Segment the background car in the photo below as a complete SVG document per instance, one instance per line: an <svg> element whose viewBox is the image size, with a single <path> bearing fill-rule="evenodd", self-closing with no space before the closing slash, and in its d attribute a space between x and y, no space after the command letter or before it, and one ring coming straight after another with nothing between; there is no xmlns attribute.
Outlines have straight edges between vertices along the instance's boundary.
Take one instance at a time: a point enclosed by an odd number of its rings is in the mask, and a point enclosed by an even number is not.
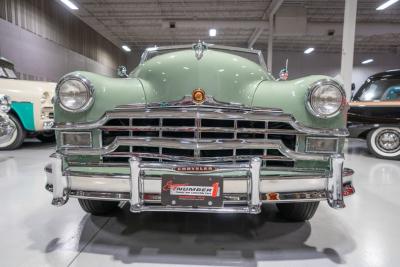
<svg viewBox="0 0 400 267"><path fill-rule="evenodd" d="M15 72L13 63L5 58L0 57L0 94L8 95L11 99L11 108L8 115L15 129L7 142L0 144L0 150L5 150L18 148L23 142L27 135L35 136L40 140L44 142L54 141L54 132L50 130L53 124L53 106L52 101L56 84L49 82L34 81L18 80Z"/></svg>
<svg viewBox="0 0 400 267"><path fill-rule="evenodd" d="M400 70L391 70L370 76L355 94L350 103L350 109L348 113L348 127L351 137L367 139L368 148L370 152L379 158L392 159L400 159Z"/></svg>

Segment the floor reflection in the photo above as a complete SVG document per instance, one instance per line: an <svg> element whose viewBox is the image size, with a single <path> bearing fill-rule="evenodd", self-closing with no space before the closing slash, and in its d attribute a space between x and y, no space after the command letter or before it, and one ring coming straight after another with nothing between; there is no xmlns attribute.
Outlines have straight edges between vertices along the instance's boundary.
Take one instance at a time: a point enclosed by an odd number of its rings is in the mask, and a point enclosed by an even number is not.
<svg viewBox="0 0 400 267"><path fill-rule="evenodd" d="M82 232L80 240L80 247L90 243L85 249L85 253L112 255L115 260L125 263L141 262L152 263L165 263L227 265L233 265L240 266L246 263L253 265L257 261L290 260L325 258L337 263L342 263L343 259L335 249L328 247L320 251L313 247L305 244L311 233L311 226L310 222L295 223L285 221L278 216L274 205L264 206L264 212L258 216L233 214L204 214L182 213L152 213L132 214L126 207L115 214L94 239L89 235L85 234L86 228L91 229L101 227L101 222L94 216L86 216L82 221ZM346 242L346 233L336 233L336 235L343 235L341 242ZM348 238L349 243L353 242Z"/></svg>

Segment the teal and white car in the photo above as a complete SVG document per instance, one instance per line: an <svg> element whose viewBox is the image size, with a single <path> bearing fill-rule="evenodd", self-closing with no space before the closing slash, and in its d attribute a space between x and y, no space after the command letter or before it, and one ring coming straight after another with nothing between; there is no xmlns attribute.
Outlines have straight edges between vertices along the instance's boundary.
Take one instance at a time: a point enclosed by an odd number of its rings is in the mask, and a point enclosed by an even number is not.
<svg viewBox="0 0 400 267"><path fill-rule="evenodd" d="M35 136L40 140L46 142L54 140L54 131L50 130L53 124L53 106L52 101L56 84L49 82L18 80L15 72L13 63L4 58L0 57L0 94L8 96L11 100L11 107L8 115L11 121L12 126L15 130L8 134L10 135L4 138L9 141L0 143L0 150L8 150L18 148L23 142L26 136Z"/></svg>
<svg viewBox="0 0 400 267"><path fill-rule="evenodd" d="M82 208L91 214L104 214L118 207L120 203L128 203L131 212L165 211L176 212L260 213L263 204L276 204L281 214L289 220L307 220L313 216L320 201L327 201L331 208L344 208L344 197L353 194L352 179L353 171L344 167L343 144L348 132L346 128L347 104L344 91L340 83L327 76L313 75L294 80L278 81L267 71L260 51L240 48L213 45L200 42L192 45L148 48L144 53L140 64L128 75L121 73L121 78L113 78L82 71L73 72L63 77L57 86L55 100L55 124L57 148L46 168L47 180L46 188L52 193L54 205L64 205L70 197L78 198Z"/></svg>

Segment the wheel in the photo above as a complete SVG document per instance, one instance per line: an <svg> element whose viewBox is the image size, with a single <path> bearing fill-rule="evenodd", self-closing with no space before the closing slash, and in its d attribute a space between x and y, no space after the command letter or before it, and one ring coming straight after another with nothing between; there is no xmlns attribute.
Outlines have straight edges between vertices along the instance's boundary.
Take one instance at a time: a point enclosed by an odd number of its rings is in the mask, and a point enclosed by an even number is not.
<svg viewBox="0 0 400 267"><path fill-rule="evenodd" d="M281 216L286 219L292 221L303 221L311 219L314 215L318 207L319 203L318 201L316 202L309 202L287 203L278 203L277 206Z"/></svg>
<svg viewBox="0 0 400 267"><path fill-rule="evenodd" d="M55 135L54 131L44 131L46 132L42 132L36 135L36 138L40 140L41 142L46 143L50 143L55 142Z"/></svg>
<svg viewBox="0 0 400 267"><path fill-rule="evenodd" d="M400 128L392 127L382 127L373 130L368 133L367 138L367 143L369 151L374 155L379 158L388 159L400 159Z"/></svg>
<svg viewBox="0 0 400 267"><path fill-rule="evenodd" d="M12 114L8 114L9 117L11 121L11 125L15 127L15 131L12 132L9 141L8 141L4 143L0 144L0 150L12 150L17 148L21 146L26 136L26 132L18 118L14 115Z"/></svg>
<svg viewBox="0 0 400 267"><path fill-rule="evenodd" d="M94 215L105 215L111 212L117 208L119 203L120 202L108 201L96 200L78 199L80 205L83 210Z"/></svg>

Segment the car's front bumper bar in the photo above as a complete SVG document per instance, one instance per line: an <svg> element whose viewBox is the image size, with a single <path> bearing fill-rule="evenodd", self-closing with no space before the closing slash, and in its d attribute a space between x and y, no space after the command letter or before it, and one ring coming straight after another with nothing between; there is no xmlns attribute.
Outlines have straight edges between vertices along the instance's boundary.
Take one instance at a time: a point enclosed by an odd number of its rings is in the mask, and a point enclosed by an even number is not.
<svg viewBox="0 0 400 267"><path fill-rule="evenodd" d="M259 213L261 203L318 201L327 200L329 205L334 208L344 208L343 196L353 194L352 180L353 170L343 168L343 156L338 154L330 157L332 171L326 172L317 171L283 170L272 172L261 170L261 160L255 156L249 163L237 164L206 164L214 171L206 174L198 174L199 176L216 175L223 177L223 195L224 203L223 208L162 206L160 201L161 191L161 176L154 175L154 172L165 173L173 173L180 176L185 173L176 171L177 167L187 167L186 163L151 163L141 162L138 158L132 157L129 162L129 173L110 173L106 166L102 169L106 172L78 171L69 167L62 171L63 157L59 154L55 154L52 158L52 163L46 166L47 182L46 188L53 193L52 205L64 205L69 197L103 200L120 201L130 201L131 212L152 211L177 211L200 212ZM205 167L200 163L197 167ZM195 168L196 164L189 165ZM92 169L88 165L87 170Z"/></svg>

